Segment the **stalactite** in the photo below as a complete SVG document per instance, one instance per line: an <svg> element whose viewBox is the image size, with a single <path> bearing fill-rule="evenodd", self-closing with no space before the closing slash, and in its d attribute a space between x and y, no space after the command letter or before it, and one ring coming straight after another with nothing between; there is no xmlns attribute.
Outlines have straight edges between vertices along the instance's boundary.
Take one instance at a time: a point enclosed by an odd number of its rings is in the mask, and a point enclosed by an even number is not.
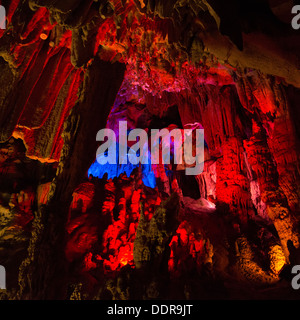
<svg viewBox="0 0 300 320"><path fill-rule="evenodd" d="M60 244L65 242L64 235L64 227L66 223L68 208L71 202L71 197L74 189L78 184L92 162L96 148L95 136L100 126L104 127L111 107L121 84L123 80L125 68L122 64L113 64L96 60L91 65L87 71L85 77L78 100L67 120L63 133L64 145L61 155L60 162L55 178L51 186L47 204L40 209L42 220L42 224L47 224L47 226L39 236L39 242L31 245L39 247L43 245L44 251L37 256L34 265L30 265L30 269L28 271L31 275L29 287L25 286L22 287L21 296L35 298L54 298L57 293L57 286L51 287L51 283L53 283L57 270L65 274L63 251ZM45 264L52 266L51 270L40 275L40 271ZM56 252L61 259L58 264L50 253ZM92 123L86 113L88 109L95 115ZM61 282L62 287L59 291L63 296L65 283ZM93 88L86 97L85 91L86 87ZM76 142L71 143L73 136L77 137ZM82 172L74 177L73 172ZM104 76L110 74L110 81ZM34 287L34 291L29 290ZM43 288L47 288L46 292Z"/></svg>
<svg viewBox="0 0 300 320"><path fill-rule="evenodd" d="M13 288L5 297L21 299L189 299L219 295L223 298L242 292L246 298L257 293L264 297L268 292L260 291L261 286L274 288L274 295L282 296L281 284L299 246L299 136L297 107L300 83L297 33L276 17L275 3L261 4L257 1L245 11L232 0L225 5L221 0L149 1L16 0L0 1L7 9L7 29L0 32L0 265L8 264L8 284ZM185 177L186 161L179 165L154 164L102 166L95 161L97 146L96 133L105 126L117 133L120 120L128 122L128 132L139 127L150 135L152 129L172 129L203 128L205 133L204 170L198 176Z"/></svg>
<svg viewBox="0 0 300 320"><path fill-rule="evenodd" d="M286 257L288 260L289 253L287 246L287 241L292 240L298 246L298 236L287 205L287 201L284 194L280 188L278 180L278 175L272 158L272 154L268 146L266 134L264 130L256 127L254 136L244 143L247 154L247 157L252 169L256 175L261 191L261 199L266 205L266 211L269 217L273 222L277 230ZM264 169L262 172L259 165L264 162Z"/></svg>

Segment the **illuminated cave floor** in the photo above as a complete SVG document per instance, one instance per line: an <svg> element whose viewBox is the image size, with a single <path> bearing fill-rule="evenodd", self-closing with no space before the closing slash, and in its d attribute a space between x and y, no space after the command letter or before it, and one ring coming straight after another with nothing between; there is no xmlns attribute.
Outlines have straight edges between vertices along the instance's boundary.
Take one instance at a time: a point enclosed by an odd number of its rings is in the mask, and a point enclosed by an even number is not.
<svg viewBox="0 0 300 320"><path fill-rule="evenodd" d="M0 2L7 7L7 29L0 31L0 264L7 268L7 292L1 292L1 298L16 299L250 299L298 299L298 291L292 290L290 267L300 263L300 205L299 139L300 135L300 74L299 63L300 41L296 41L299 32L291 27L291 1L219 0L192 1L156 0L108 0L95 1L13 0ZM117 134L119 121L127 121L129 131L138 128L145 130L200 128L205 130L204 171L193 178L184 174L187 164L165 166L159 165L98 166L94 159L98 147L97 132L105 127Z"/></svg>
<svg viewBox="0 0 300 320"><path fill-rule="evenodd" d="M144 184L142 170L135 167L128 176L124 173L107 181L107 174L101 179L90 176L75 189L64 229L65 234L63 244L57 250L57 256L61 257L59 262L55 257L52 261L54 265L62 261L66 272L53 280L54 285L62 283L68 288L65 298L98 299L259 299L299 299L299 292L291 288L291 273L278 244L278 235L272 223L258 216L250 218L245 225L241 224L238 217L232 215L228 207L217 202L212 198L199 198L200 193L196 193L185 187L187 182L185 175L180 173L168 174L165 183L161 181L153 188ZM13 289L1 294L3 298L15 298L22 282L22 265L26 264L31 235L38 228L43 226L36 213L37 207L45 203L52 178L55 174L56 164L44 164L24 157L24 145L18 140L11 140L10 147L14 152L1 164L1 191L0 222L3 229L0 235L0 264L7 266L7 286ZM293 252L294 264L299 260L299 249ZM169 188L169 195L166 191L166 181ZM187 184L192 186L194 177ZM42 171L43 181L39 179ZM16 183L11 185L12 177Z"/></svg>

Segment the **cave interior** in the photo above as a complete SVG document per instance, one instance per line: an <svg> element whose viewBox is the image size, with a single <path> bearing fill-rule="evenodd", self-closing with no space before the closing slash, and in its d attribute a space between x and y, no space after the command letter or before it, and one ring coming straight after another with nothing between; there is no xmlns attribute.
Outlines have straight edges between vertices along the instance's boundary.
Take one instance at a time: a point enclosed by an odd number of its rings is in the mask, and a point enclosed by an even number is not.
<svg viewBox="0 0 300 320"><path fill-rule="evenodd" d="M5 267L7 276L6 290L0 290L0 300L70 300L259 299L299 299L299 293L291 288L291 267L300 263L299 243L300 221L300 164L299 160L300 114L297 104L300 100L300 31L291 27L293 1L284 0L29 0L1 0L0 4L6 9L6 29L0 30L0 264ZM99 164L96 160L96 151L100 144L96 139L97 132L106 127L118 135L119 121L127 121L128 133L137 128L149 132L153 129L204 129L204 171L196 176L185 175L188 164Z"/></svg>

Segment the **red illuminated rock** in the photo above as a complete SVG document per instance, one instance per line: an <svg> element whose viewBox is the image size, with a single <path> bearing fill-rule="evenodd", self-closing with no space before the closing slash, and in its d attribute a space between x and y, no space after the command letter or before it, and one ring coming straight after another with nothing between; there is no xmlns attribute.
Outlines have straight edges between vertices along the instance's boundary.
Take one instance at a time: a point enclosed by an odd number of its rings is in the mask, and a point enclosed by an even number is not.
<svg viewBox="0 0 300 320"><path fill-rule="evenodd" d="M39 0L21 1L15 0L2 3L7 6L7 30L0 30L0 227L0 264L11 263L13 274L9 274L19 298L31 299L68 298L69 286L75 288L72 296L134 299L180 298L197 299L208 294L207 287L227 298L247 283L254 285L273 285L282 297L278 283L288 265L290 254L288 242L299 248L299 126L297 106L300 86L298 33L285 21L280 20L275 2L247 4L247 11L233 1L210 0L202 1L127 1ZM200 127L205 129L205 161L203 174L189 179L182 176L183 167L152 165L156 188L145 187L138 169L129 177L123 174L113 179L87 177L88 168L94 161L97 147L96 132L105 127L117 129L119 120L127 120L129 129L140 128L146 129ZM289 6L289 1L283 1L282 11ZM246 297L252 290L241 290Z"/></svg>

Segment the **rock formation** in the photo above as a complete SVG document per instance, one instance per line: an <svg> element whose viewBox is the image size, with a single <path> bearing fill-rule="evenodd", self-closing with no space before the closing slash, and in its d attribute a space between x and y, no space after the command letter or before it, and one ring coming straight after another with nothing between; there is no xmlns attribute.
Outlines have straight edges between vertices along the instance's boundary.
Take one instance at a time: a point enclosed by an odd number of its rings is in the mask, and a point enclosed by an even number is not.
<svg viewBox="0 0 300 320"><path fill-rule="evenodd" d="M7 290L0 291L1 299L131 299L272 298L293 298L295 294L285 276L295 259L293 255L299 248L300 177L299 160L300 116L297 105L300 99L299 32L291 27L291 1L258 1L186 0L67 0L2 0L0 4L6 8L7 29L0 31L0 262L7 269ZM147 130L203 128L205 133L204 172L196 176L185 176L186 165L164 164L99 166L96 160L97 132L106 127L117 131L118 121L127 121L129 131L136 128Z"/></svg>

